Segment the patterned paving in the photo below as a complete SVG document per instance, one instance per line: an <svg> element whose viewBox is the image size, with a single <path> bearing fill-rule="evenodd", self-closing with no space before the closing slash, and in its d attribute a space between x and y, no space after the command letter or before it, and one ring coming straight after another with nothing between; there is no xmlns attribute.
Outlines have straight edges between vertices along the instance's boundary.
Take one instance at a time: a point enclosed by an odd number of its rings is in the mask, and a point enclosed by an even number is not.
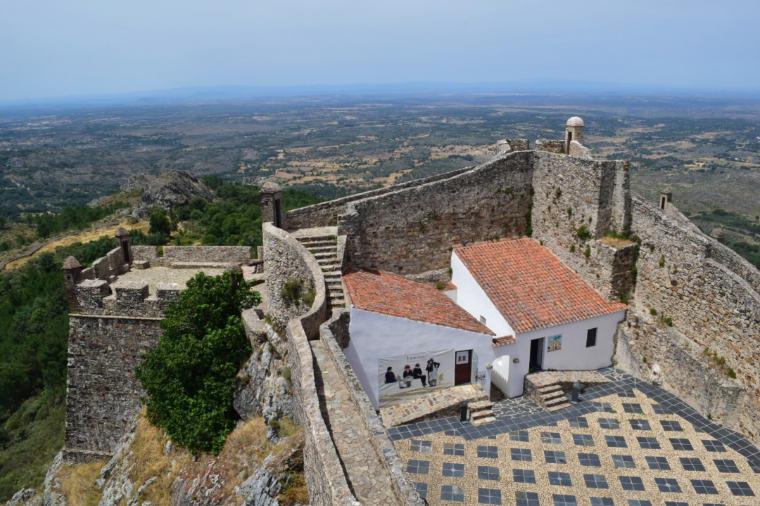
<svg viewBox="0 0 760 506"><path fill-rule="evenodd" d="M389 430L410 478L431 504L610 505L760 505L760 451L739 435L705 419L673 395L613 369L602 371L612 382L587 390L582 403L553 414L541 412L522 400L517 408L498 410L496 422L478 428L451 418L407 425Z"/></svg>

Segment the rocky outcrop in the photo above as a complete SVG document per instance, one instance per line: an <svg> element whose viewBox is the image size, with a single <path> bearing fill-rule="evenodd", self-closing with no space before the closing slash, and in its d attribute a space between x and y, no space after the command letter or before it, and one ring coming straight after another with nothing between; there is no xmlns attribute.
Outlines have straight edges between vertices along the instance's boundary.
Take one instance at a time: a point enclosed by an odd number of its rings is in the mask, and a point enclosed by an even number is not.
<svg viewBox="0 0 760 506"><path fill-rule="evenodd" d="M32 488L28 488L17 491L13 496L6 504L6 506L39 506L42 504L42 500L37 494L36 490Z"/></svg>
<svg viewBox="0 0 760 506"><path fill-rule="evenodd" d="M143 175L132 179L123 187L132 190L139 189L143 190L141 201L133 214L140 219L147 216L151 208L158 207L169 209L174 206L187 203L196 198L210 200L214 199L214 192L204 183L195 177L185 172L179 171L170 171L154 177Z"/></svg>
<svg viewBox="0 0 760 506"><path fill-rule="evenodd" d="M259 319L254 309L243 311L243 322L253 350L251 356L237 376L237 388L233 404L235 409L244 420L256 416L263 416L266 421L275 420L283 416L292 416L292 401L290 371L287 360L287 348L272 327Z"/></svg>

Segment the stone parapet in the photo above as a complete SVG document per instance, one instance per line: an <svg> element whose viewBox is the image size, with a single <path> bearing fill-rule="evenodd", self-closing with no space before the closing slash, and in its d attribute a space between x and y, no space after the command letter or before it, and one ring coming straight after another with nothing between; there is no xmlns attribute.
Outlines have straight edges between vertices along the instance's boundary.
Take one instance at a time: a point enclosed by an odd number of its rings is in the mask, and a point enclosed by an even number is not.
<svg viewBox="0 0 760 506"><path fill-rule="evenodd" d="M234 264L245 264L251 260L251 247L247 246L163 246L163 254L165 261L171 264L177 262L227 263Z"/></svg>
<svg viewBox="0 0 760 506"><path fill-rule="evenodd" d="M156 295L150 295L148 283L144 281L128 281L117 280L111 284L101 279L87 279L76 285L76 294L77 304L75 310L79 313L98 315L149 317L160 318L168 305L179 298L180 289L177 284L169 283L159 283L156 288Z"/></svg>
<svg viewBox="0 0 760 506"><path fill-rule="evenodd" d="M554 153L559 154L565 154L565 143L563 140L545 139L538 139L535 143L535 149L538 151L542 151Z"/></svg>
<svg viewBox="0 0 760 506"><path fill-rule="evenodd" d="M323 272L313 255L296 239L287 232L274 226L270 223L263 223L264 256L266 260L265 278L267 295L266 299L268 314L276 325L284 327L292 318L300 318L305 332L310 339L318 337L320 324L326 319L327 311L326 289ZM314 300L309 308L302 301L288 301L284 295L284 288L288 282L299 284L301 293L305 294L312 290L314 291Z"/></svg>
<svg viewBox="0 0 760 506"><path fill-rule="evenodd" d="M347 326L348 311L334 311L331 319L320 326L320 338L324 343L329 356L347 386L354 405L358 409L367 432L371 435L368 451L374 451L378 458L389 474L394 487L393 493L398 500L398 504L415 505L422 505L427 504L419 495L415 488L407 479L403 472L403 465L381 421L343 352L339 343L338 338Z"/></svg>
<svg viewBox="0 0 760 506"><path fill-rule="evenodd" d="M286 213L286 223L288 230L293 231L302 228L337 226L339 216L344 213L348 204L352 202L382 195L396 191L448 178L467 171L473 167L468 167L432 176L373 190L368 191L292 210Z"/></svg>
<svg viewBox="0 0 760 506"><path fill-rule="evenodd" d="M760 442L760 418L754 415L760 411L760 317L760 296L756 290L758 273L742 259L700 231L669 203L664 211L636 197L633 202L633 231L643 241L636 266L638 273L634 295L633 316L642 321L655 321L655 325L644 326L631 337L629 369L645 377L656 368L662 369L665 385L671 385L704 414L726 419L729 426L740 430L756 442ZM704 376L708 368L721 373L724 380L734 378L746 393L747 408L735 409L732 403L721 404L721 397L732 398L726 393L717 393ZM646 351L660 349L663 339L675 342L671 335L666 335L660 330L663 326L671 328L682 341L693 344L693 367L687 365L686 354L681 353L683 360L670 359L665 349L652 356Z"/></svg>
<svg viewBox="0 0 760 506"><path fill-rule="evenodd" d="M316 385L314 360L308 338L300 319L293 319L288 324L286 329L293 390L298 402L294 403L296 414L304 430L305 437L304 450L304 474L306 478L310 504L327 506L336 505L358 505L359 503L351 492L341 463L321 411Z"/></svg>
<svg viewBox="0 0 760 506"><path fill-rule="evenodd" d="M446 268L450 260L451 249L454 245L505 237L525 235L529 232L533 171L533 152L511 152L500 158L444 178L396 190L349 203L344 214L339 217L338 234L347 236L346 254L348 267L385 270L406 275Z"/></svg>

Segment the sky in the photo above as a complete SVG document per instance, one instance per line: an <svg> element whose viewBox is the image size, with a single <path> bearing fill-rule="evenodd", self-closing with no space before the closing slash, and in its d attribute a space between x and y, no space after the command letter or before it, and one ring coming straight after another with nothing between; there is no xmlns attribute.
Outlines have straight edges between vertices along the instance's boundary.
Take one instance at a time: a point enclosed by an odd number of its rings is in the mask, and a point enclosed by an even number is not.
<svg viewBox="0 0 760 506"><path fill-rule="evenodd" d="M226 86L288 86L429 83L595 83L677 89L760 90L760 1L756 0L428 0L149 0L0 0L0 102L41 100L46 98L116 94L163 89Z"/></svg>

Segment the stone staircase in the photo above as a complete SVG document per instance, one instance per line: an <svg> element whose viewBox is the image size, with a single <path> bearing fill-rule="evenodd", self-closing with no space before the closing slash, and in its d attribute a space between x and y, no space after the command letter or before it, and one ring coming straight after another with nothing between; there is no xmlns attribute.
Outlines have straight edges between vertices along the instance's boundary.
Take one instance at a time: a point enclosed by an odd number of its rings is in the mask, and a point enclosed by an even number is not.
<svg viewBox="0 0 760 506"><path fill-rule="evenodd" d="M335 235L308 235L297 238L316 259L322 269L326 285L326 293L331 310L345 308L346 304L345 294L342 282L341 261L338 257L337 238Z"/></svg>
<svg viewBox="0 0 760 506"><path fill-rule="evenodd" d="M492 410L493 404L489 399L482 399L468 403L468 408L472 425L478 426L484 424L496 421Z"/></svg>
<svg viewBox="0 0 760 506"><path fill-rule="evenodd" d="M570 406L567 396L560 383L553 383L536 389L537 398L541 405L548 411L556 411Z"/></svg>

